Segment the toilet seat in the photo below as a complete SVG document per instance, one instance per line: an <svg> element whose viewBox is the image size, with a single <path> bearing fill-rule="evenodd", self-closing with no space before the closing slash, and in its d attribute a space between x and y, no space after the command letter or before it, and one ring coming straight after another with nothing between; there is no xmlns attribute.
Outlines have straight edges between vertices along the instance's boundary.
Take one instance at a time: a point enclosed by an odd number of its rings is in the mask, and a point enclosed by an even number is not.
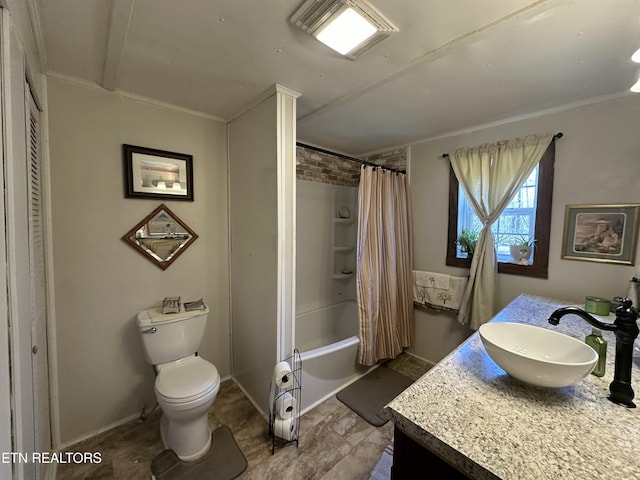
<svg viewBox="0 0 640 480"><path fill-rule="evenodd" d="M219 390L220 378L217 370L214 365L198 356L193 356L171 363L162 365L159 369L155 383L155 390L158 401L167 404L184 404L200 400Z"/></svg>

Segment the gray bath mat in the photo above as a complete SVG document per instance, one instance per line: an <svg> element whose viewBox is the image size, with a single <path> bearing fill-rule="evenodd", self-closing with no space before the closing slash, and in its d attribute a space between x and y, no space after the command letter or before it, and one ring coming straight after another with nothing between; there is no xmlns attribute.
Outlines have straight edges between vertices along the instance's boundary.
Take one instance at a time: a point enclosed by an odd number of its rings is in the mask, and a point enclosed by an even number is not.
<svg viewBox="0 0 640 480"><path fill-rule="evenodd" d="M224 426L212 431L212 446L209 452L202 458L194 462L182 462L172 450L164 450L154 458L151 464L151 470L156 480L231 480L241 475L247 467L247 462L228 427Z"/></svg>
<svg viewBox="0 0 640 480"><path fill-rule="evenodd" d="M383 426L387 421L382 412L384 406L414 382L410 378L382 365L338 393L337 398L373 426Z"/></svg>

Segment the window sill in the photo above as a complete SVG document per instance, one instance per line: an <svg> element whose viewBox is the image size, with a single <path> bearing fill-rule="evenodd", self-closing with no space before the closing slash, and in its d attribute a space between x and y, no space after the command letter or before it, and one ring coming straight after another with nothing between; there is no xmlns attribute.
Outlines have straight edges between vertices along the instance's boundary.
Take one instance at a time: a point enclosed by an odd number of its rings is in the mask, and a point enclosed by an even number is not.
<svg viewBox="0 0 640 480"><path fill-rule="evenodd" d="M531 265L522 265L514 263L504 262L498 262L498 273L546 279L548 278L548 270L546 266L536 265L535 263ZM470 268L471 264L471 259L467 258L453 258L447 257L446 261L446 265L464 268Z"/></svg>

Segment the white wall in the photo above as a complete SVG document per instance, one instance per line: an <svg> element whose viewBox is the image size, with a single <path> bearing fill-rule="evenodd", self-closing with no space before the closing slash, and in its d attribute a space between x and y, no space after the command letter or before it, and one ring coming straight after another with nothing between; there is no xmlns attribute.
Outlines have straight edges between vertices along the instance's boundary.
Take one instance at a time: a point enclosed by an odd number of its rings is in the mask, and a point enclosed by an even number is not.
<svg viewBox="0 0 640 480"><path fill-rule="evenodd" d="M263 411L267 411L268 381L277 358L277 266L278 236L277 198L276 100L275 94L229 124L229 167L231 250L232 345L234 378Z"/></svg>
<svg viewBox="0 0 640 480"><path fill-rule="evenodd" d="M233 375L238 384L254 404L265 416L268 411L268 393L274 365L292 351L295 290L295 115L296 93L277 85L254 106L229 123L229 166L231 253L231 294Z"/></svg>
<svg viewBox="0 0 640 480"><path fill-rule="evenodd" d="M153 105L94 88L88 88L50 77L48 81L50 141L55 302L59 407L61 443L69 444L139 413L142 403L150 408L155 404L153 368L145 362L135 321L136 314L170 295L181 295L183 300L203 298L211 310L200 354L216 365L222 378L230 375L228 259L226 127L224 123L206 117ZM195 202L124 199L122 143L193 155ZM167 270L163 271L122 241L120 237L161 203L165 204L200 236Z"/></svg>
<svg viewBox="0 0 640 480"><path fill-rule="evenodd" d="M417 144L411 147L410 174L414 212L415 244L414 268L467 276L468 270L445 266L447 232L448 178L448 162L439 156L462 146L473 146L487 142L523 136L530 133L563 132L564 137L556 141L556 155L548 280L500 274L497 283L497 307L502 308L520 293L529 293L577 303L584 302L585 294L609 297L627 294L630 279L638 267L561 259L565 206L571 204L640 203L640 136L636 130L640 115L640 96L625 95L612 99L472 132ZM440 360L471 332L457 323L454 316L416 309L416 341L410 352L432 361Z"/></svg>
<svg viewBox="0 0 640 480"><path fill-rule="evenodd" d="M355 221L356 213L357 187L342 186L312 181L298 180L296 196L297 226L296 297L296 315L337 303L342 300L355 299L355 276L343 279L333 279L334 262L347 265L355 272L355 249L349 252L334 254L335 236L338 235L338 245L355 245L357 225ZM338 215L337 211L340 206L347 206L350 210L354 223L342 226L336 226L333 221ZM352 238L344 238L348 233Z"/></svg>

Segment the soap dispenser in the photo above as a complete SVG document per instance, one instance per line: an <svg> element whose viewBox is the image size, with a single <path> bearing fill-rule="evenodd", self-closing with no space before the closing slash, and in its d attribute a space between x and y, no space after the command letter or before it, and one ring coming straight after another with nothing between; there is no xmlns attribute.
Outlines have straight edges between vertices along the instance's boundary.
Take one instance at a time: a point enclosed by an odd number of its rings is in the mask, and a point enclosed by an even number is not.
<svg viewBox="0 0 640 480"><path fill-rule="evenodd" d="M605 372L606 360L607 344L606 340L602 336L601 329L593 328L592 333L585 338L585 343L594 349L598 355L598 360L595 367L591 373L596 376L600 377L604 376Z"/></svg>

